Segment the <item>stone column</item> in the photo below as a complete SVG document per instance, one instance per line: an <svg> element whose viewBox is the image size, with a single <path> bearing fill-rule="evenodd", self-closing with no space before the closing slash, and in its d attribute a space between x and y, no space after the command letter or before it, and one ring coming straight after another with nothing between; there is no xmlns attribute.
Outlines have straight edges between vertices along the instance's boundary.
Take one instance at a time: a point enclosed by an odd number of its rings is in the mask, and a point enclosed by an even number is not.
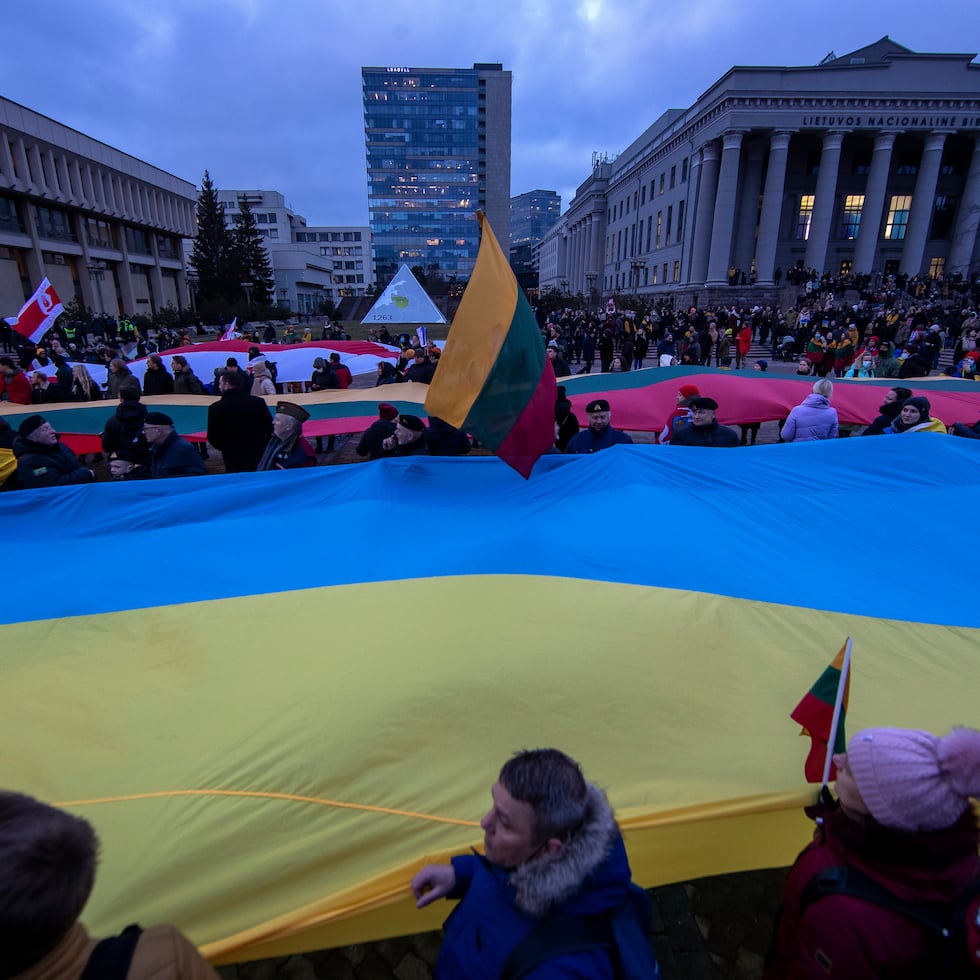
<svg viewBox="0 0 980 980"><path fill-rule="evenodd" d="M830 226L834 219L834 204L837 194L837 173L840 168L840 149L846 133L838 129L832 129L823 136L823 150L820 155L820 172L817 177L817 188L814 192L813 209L813 216L810 221L810 234L807 239L805 264L808 269L815 269L819 276L825 272L824 265L827 260L827 244L830 240Z"/></svg>
<svg viewBox="0 0 980 980"><path fill-rule="evenodd" d="M938 177L946 136L946 132L933 132L926 137L914 190L899 271L913 276L922 272L925 248L932 219Z"/></svg>
<svg viewBox="0 0 980 980"><path fill-rule="evenodd" d="M853 271L857 274L870 274L874 271L875 257L881 230L881 223L891 159L896 132L880 132L875 139L871 164L865 191L860 223L853 261Z"/></svg>
<svg viewBox="0 0 980 980"><path fill-rule="evenodd" d="M778 243L789 146L792 134L788 131L776 131L771 135L769 156L756 251L756 262L757 282L762 285L773 285L776 253Z"/></svg>
<svg viewBox="0 0 980 980"><path fill-rule="evenodd" d="M928 134L922 153L922 158L919 162L919 175L915 180L915 189L912 194L912 208L909 214L909 224L905 231L905 244L902 249L902 260L898 270L914 277L921 272L932 218L932 212L936 199L936 183L939 179L939 166L943 160L943 147L946 142L946 132L937 132Z"/></svg>
<svg viewBox="0 0 980 980"><path fill-rule="evenodd" d="M755 251L756 237L756 224L762 187L762 164L765 151L765 142L755 141L746 145L746 160L738 209L739 218L734 249L734 265L749 276Z"/></svg>
<svg viewBox="0 0 980 980"><path fill-rule="evenodd" d="M974 148L967 178L965 182L946 269L946 275L961 273L965 278L969 276L971 260L976 246L977 231L980 224L980 135L974 139Z"/></svg>
<svg viewBox="0 0 980 980"><path fill-rule="evenodd" d="M728 131L723 136L723 148L715 207L706 285L727 285L737 196L741 147L743 131Z"/></svg>
<svg viewBox="0 0 980 980"><path fill-rule="evenodd" d="M690 283L704 283L707 276L708 262L712 236L712 227L718 183L719 167L719 149L716 143L707 143L702 148L702 159L700 167L700 182L694 220Z"/></svg>
<svg viewBox="0 0 980 980"><path fill-rule="evenodd" d="M842 142L846 132L838 130L831 130L826 133L824 137L815 194L814 206L804 263L808 269L814 269L820 276L825 270L826 255L833 219L837 181Z"/></svg>

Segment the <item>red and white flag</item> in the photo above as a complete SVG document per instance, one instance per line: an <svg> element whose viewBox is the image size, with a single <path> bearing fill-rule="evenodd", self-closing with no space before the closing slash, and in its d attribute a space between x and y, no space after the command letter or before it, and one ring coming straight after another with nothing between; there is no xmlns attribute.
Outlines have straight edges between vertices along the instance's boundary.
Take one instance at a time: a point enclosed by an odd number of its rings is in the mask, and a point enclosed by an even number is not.
<svg viewBox="0 0 980 980"><path fill-rule="evenodd" d="M236 316L220 337L220 341L228 341L238 339L240 335L237 332L237 318Z"/></svg>
<svg viewBox="0 0 980 980"><path fill-rule="evenodd" d="M34 343L38 342L51 327L56 319L63 311L63 306L54 288L46 277L32 296L21 309L16 318L7 318L7 321L13 329Z"/></svg>

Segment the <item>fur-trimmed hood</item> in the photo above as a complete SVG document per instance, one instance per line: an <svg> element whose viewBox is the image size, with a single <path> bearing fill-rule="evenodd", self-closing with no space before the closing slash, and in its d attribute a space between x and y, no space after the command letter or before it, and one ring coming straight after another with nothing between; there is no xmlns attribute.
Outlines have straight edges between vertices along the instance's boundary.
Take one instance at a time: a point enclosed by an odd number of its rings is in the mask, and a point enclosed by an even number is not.
<svg viewBox="0 0 980 980"><path fill-rule="evenodd" d="M519 909L535 917L540 917L556 906L563 904L578 892L587 878L594 874L611 853L619 835L612 809L603 791L589 783L585 816L581 827L572 833L557 854L542 856L526 863L511 873L510 880L515 892L515 902Z"/></svg>

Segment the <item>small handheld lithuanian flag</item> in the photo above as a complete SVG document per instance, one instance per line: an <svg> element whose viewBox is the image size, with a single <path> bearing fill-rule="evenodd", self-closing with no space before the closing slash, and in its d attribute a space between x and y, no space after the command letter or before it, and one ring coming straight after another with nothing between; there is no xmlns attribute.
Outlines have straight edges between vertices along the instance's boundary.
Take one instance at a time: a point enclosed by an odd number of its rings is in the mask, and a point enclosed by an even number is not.
<svg viewBox="0 0 980 980"><path fill-rule="evenodd" d="M836 769L832 761L833 754L846 751L845 718L849 698L850 664L852 641L850 636L836 656L789 716L803 727L803 733L811 738L811 747L805 763L806 782L826 784L836 778Z"/></svg>
<svg viewBox="0 0 980 980"><path fill-rule="evenodd" d="M473 435L527 479L536 460L554 445L554 415L557 383L535 317L483 212L476 212L482 227L482 238L473 273L462 298L437 369L425 401L425 411Z"/></svg>

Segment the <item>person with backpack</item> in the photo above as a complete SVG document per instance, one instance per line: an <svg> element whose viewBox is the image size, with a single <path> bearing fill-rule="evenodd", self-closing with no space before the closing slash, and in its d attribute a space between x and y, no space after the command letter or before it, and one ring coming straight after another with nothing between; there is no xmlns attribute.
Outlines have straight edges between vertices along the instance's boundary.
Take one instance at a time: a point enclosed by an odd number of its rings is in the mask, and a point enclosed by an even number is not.
<svg viewBox="0 0 980 980"><path fill-rule="evenodd" d="M91 825L81 818L20 793L0 790L0 977L16 980L69 977L90 980L218 980L218 975L187 938L173 926L162 925L144 929L132 924L117 936L96 942L78 920L94 886L99 842Z"/></svg>
<svg viewBox="0 0 980 980"><path fill-rule="evenodd" d="M978 909L980 902L980 836L970 798L980 795L980 732L959 727L943 738L917 729L878 728L862 730L849 741L847 753L835 755L837 801L824 789L819 803L805 812L817 822L814 840L798 857L787 878L783 906L763 980L918 980L980 976Z"/></svg>
<svg viewBox="0 0 980 980"><path fill-rule="evenodd" d="M461 900L444 924L445 937L435 969L435 980L516 980L522 976L542 980L576 977L600 979L653 980L660 976L649 938L651 907L646 893L631 883L631 872L621 835L605 793L585 780L579 764L555 748L519 752L504 765L491 791L493 806L480 823L484 833L484 853L455 856L449 865L427 865L410 882L419 909L440 898Z"/></svg>

